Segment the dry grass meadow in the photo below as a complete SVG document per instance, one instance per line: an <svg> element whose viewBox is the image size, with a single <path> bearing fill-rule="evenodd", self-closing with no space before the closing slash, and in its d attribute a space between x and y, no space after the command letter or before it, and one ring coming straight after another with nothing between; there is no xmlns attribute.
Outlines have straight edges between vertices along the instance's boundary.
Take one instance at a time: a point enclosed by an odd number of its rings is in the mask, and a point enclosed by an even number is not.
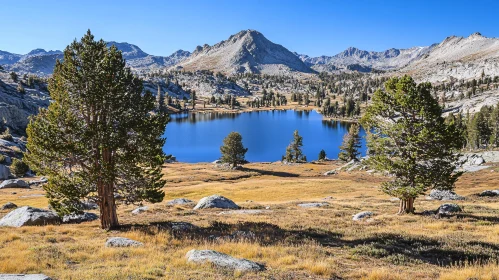
<svg viewBox="0 0 499 280"><path fill-rule="evenodd" d="M379 191L378 187L385 178L363 172L342 173L326 177L322 173L336 167L336 162L290 166L273 163L246 164L243 170L221 170L210 164L189 164L177 163L165 165L165 178L168 180L165 202L149 206L150 211L135 216L130 213L134 206L120 206L119 213L122 230L108 232L100 229L98 221L76 225L12 228L0 228L0 273L43 273L57 279L355 279L499 279L499 199L475 196L482 190L499 188L499 166L465 175L458 182L456 192L467 199L458 203L465 212L450 218L436 218L419 215L395 215L399 203ZM242 273L217 269L208 265L197 266L186 263L185 254L192 249L212 249L265 264L268 270L258 273ZM245 209L264 209L270 206L270 210L256 215L241 214L221 215L222 210L192 210L192 205L168 207L166 201L182 197L196 200L212 194L219 194L230 198ZM41 188L32 190L0 189L0 205L10 201L22 206L48 207ZM137 248L105 248L104 243L109 236L123 236L143 242L146 246ZM436 209L443 202L421 199L415 202L417 212ZM371 219L360 222L352 222L352 215L367 210L377 214ZM331 205L321 208L299 208L297 203L327 201ZM183 231L172 229L172 222L188 222L198 227ZM249 237L233 234L240 231L254 233ZM8 211L0 211L1 217Z"/></svg>

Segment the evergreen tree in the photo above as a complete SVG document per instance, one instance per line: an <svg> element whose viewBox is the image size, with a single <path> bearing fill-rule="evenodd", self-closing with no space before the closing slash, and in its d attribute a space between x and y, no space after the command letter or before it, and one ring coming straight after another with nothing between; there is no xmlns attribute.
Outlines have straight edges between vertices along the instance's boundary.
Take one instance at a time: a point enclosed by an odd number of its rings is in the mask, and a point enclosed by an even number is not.
<svg viewBox="0 0 499 280"><path fill-rule="evenodd" d="M429 189L451 190L461 173L454 170L459 157L458 150L462 145L462 139L454 125L447 125L441 115L443 110L431 95L431 83L416 84L411 77L405 76L401 78L392 78L385 83L385 91L377 90L372 98L372 102L362 120L363 125L369 133L368 146L371 156L366 162L377 170L394 175L393 179L382 184L382 190L389 195L400 198L400 204L399 213L414 213L414 200Z"/></svg>
<svg viewBox="0 0 499 280"><path fill-rule="evenodd" d="M319 154L318 159L319 161L327 159L326 158L326 153L324 149L322 149Z"/></svg>
<svg viewBox="0 0 499 280"><path fill-rule="evenodd" d="M63 62L57 61L52 77L49 82L49 90L52 102L47 109L41 109L38 115L31 119L27 129L28 139L26 161L37 173L48 177L48 184L43 186L51 206L60 214L82 212L80 199L89 198L99 203L101 227L105 229L115 228L119 225L116 209L118 201L128 204L144 201L161 202L164 196L161 169L164 159L162 148L166 141L161 137L168 120L167 114L150 114L155 108L155 97L149 92L144 93L141 80L133 75L130 69L126 66L121 52L114 46L107 48L105 40L96 41L89 30L80 41L75 41L65 49Z"/></svg>
<svg viewBox="0 0 499 280"><path fill-rule="evenodd" d="M230 163L234 167L245 162L245 155L248 149L243 146L242 140L242 136L237 132L231 132L223 141L223 146L220 147L221 155L222 153L221 160L223 162Z"/></svg>
<svg viewBox="0 0 499 280"><path fill-rule="evenodd" d="M349 127L349 132L344 136L342 144L340 147L340 152L338 156L341 160L345 161L356 160L360 154L359 150L361 147L361 137L359 136L360 128L358 124L354 124Z"/></svg>
<svg viewBox="0 0 499 280"><path fill-rule="evenodd" d="M286 149L286 155L283 157L289 162L293 162L306 161L306 157L304 156L301 147L302 149L303 143L303 137L299 135L298 130L295 130L293 135L293 139Z"/></svg>
<svg viewBox="0 0 499 280"><path fill-rule="evenodd" d="M157 109L158 111L163 113L166 112L165 101L164 95L161 93L161 89L159 85L158 84L158 89L156 97L156 103Z"/></svg>

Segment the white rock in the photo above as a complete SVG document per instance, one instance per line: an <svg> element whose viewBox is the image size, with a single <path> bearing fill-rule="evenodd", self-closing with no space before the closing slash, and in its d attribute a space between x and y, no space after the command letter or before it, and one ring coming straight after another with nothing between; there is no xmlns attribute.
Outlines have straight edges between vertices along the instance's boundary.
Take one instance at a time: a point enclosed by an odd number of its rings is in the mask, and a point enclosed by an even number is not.
<svg viewBox="0 0 499 280"><path fill-rule="evenodd" d="M42 274L0 274L0 280L52 280L52 278Z"/></svg>
<svg viewBox="0 0 499 280"><path fill-rule="evenodd" d="M363 212L358 213L352 216L354 217L352 219L355 221L363 220L363 219L372 217L374 214L374 213L369 211L365 211Z"/></svg>
<svg viewBox="0 0 499 280"><path fill-rule="evenodd" d="M192 263L197 263L201 264L206 263L210 263L220 268L233 270L245 272L246 271L261 271L266 270L264 266L255 262L245 259L238 259L226 254L211 250L197 250L193 249L186 254L187 262Z"/></svg>
<svg viewBox="0 0 499 280"><path fill-rule="evenodd" d="M136 209L132 211L132 214L136 215L144 212L148 211L148 207L147 206L143 206L143 207L136 208Z"/></svg>
<svg viewBox="0 0 499 280"><path fill-rule="evenodd" d="M239 209L240 207L234 203L234 202L229 199L219 195L213 195L211 196L202 198L194 208L194 210L201 209L212 208L233 209Z"/></svg>
<svg viewBox="0 0 499 280"><path fill-rule="evenodd" d="M5 216L0 220L0 226L16 227L27 226L39 226L56 224L60 224L61 220L57 214L51 211L26 206L15 209Z"/></svg>
<svg viewBox="0 0 499 280"><path fill-rule="evenodd" d="M15 179L9 179L11 180L6 180L1 183L0 185L0 189L9 188L29 188L29 184L24 181L25 180Z"/></svg>
<svg viewBox="0 0 499 280"><path fill-rule="evenodd" d="M140 242L126 238L120 237L112 237L108 238L105 244L106 247L140 247L144 245L142 242Z"/></svg>

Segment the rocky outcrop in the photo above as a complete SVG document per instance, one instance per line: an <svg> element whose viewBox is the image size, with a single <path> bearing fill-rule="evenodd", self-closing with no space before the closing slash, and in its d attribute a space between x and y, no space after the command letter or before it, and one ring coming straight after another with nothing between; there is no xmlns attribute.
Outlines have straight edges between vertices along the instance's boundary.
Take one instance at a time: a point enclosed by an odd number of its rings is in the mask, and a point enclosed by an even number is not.
<svg viewBox="0 0 499 280"><path fill-rule="evenodd" d="M218 195L213 195L211 196L202 198L194 208L194 210L212 208L233 209L237 209L241 208L237 205L231 200L222 196Z"/></svg>
<svg viewBox="0 0 499 280"><path fill-rule="evenodd" d="M6 166L2 164L0 164L0 180L4 180L8 179L11 175L10 169Z"/></svg>
<svg viewBox="0 0 499 280"><path fill-rule="evenodd" d="M445 203L447 204L443 204L436 210L437 215L451 215L460 212L462 212L462 210L457 204L449 203Z"/></svg>
<svg viewBox="0 0 499 280"><path fill-rule="evenodd" d="M81 214L72 214L63 216L62 221L64 222L62 223L74 224L78 224L84 222L93 221L99 219L98 215L91 213L85 212Z"/></svg>
<svg viewBox="0 0 499 280"><path fill-rule="evenodd" d="M456 194L455 192L447 190L438 190L434 189L433 191L432 189L429 195L429 199L438 200L463 200L466 199L462 196Z"/></svg>
<svg viewBox="0 0 499 280"><path fill-rule="evenodd" d="M303 203L296 205L303 208L308 208L325 207L330 205L330 204L326 202L315 202L311 203Z"/></svg>
<svg viewBox="0 0 499 280"><path fill-rule="evenodd" d="M484 191L479 194L478 195L482 197L492 197L499 196L499 190L486 190Z"/></svg>
<svg viewBox="0 0 499 280"><path fill-rule="evenodd" d="M126 238L120 237L112 237L108 238L105 244L105 247L140 247L144 245L142 242L140 242Z"/></svg>
<svg viewBox="0 0 499 280"><path fill-rule="evenodd" d="M0 274L0 280L51 280L53 279L43 274Z"/></svg>
<svg viewBox="0 0 499 280"><path fill-rule="evenodd" d="M212 250L197 250L193 249L186 254L187 262L200 264L209 263L217 267L225 269L238 271L245 272L251 271L252 272L256 272L265 270L265 266L261 264L245 259L241 259L235 258L229 255Z"/></svg>
<svg viewBox="0 0 499 280"><path fill-rule="evenodd" d="M0 209L0 210L4 210L13 209L17 208L17 205L11 202L7 202L7 203L3 205Z"/></svg>
<svg viewBox="0 0 499 280"><path fill-rule="evenodd" d="M7 180L3 181L0 185L0 189L11 188L30 188L28 183L23 180L19 179L9 179L11 180Z"/></svg>
<svg viewBox="0 0 499 280"><path fill-rule="evenodd" d="M60 224L61 220L57 214L51 211L35 208L28 206L23 206L25 207L18 208L12 211L5 216L0 220L0 226L16 227L29 226L40 226L47 225Z"/></svg>
<svg viewBox="0 0 499 280"><path fill-rule="evenodd" d="M167 202L166 205L172 206L175 205L182 205L194 203L194 201L184 198L178 198Z"/></svg>

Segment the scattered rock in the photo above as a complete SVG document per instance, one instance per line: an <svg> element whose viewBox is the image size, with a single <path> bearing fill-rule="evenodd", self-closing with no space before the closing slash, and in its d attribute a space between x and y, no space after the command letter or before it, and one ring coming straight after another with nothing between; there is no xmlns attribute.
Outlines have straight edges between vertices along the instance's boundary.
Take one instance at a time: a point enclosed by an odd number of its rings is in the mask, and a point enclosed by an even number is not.
<svg viewBox="0 0 499 280"><path fill-rule="evenodd" d="M172 230L179 231L185 231L195 229L198 227L190 223L186 222L171 222L170 226Z"/></svg>
<svg viewBox="0 0 499 280"><path fill-rule="evenodd" d="M4 180L8 179L11 175L10 169L6 166L2 164L0 164L0 180Z"/></svg>
<svg viewBox="0 0 499 280"><path fill-rule="evenodd" d="M0 189L9 188L29 188L29 184L24 181L25 180L15 179L9 179L11 180L6 180L1 183L0 185Z"/></svg>
<svg viewBox="0 0 499 280"><path fill-rule="evenodd" d="M356 221L363 220L363 219L372 217L374 214L374 213L369 211L366 211L358 213L354 215L353 216L353 221Z"/></svg>
<svg viewBox="0 0 499 280"><path fill-rule="evenodd" d="M325 171L324 176L328 176L337 174L338 172L335 170L331 170L326 172Z"/></svg>
<svg viewBox="0 0 499 280"><path fill-rule="evenodd" d="M63 216L63 220L62 218L63 223L79 224L79 223L97 220L99 218L97 214L85 212L81 214L75 214L67 215Z"/></svg>
<svg viewBox="0 0 499 280"><path fill-rule="evenodd" d="M464 197L456 194L455 192L447 190L437 190L435 189L430 191L429 197L430 199L439 200L464 200Z"/></svg>
<svg viewBox="0 0 499 280"><path fill-rule="evenodd" d="M211 163L213 164L222 164L222 161L220 160L216 160Z"/></svg>
<svg viewBox="0 0 499 280"><path fill-rule="evenodd" d="M0 280L52 280L52 278L42 274L0 274Z"/></svg>
<svg viewBox="0 0 499 280"><path fill-rule="evenodd" d="M95 210L99 208L98 204L94 202L90 201L82 201L81 204L83 210Z"/></svg>
<svg viewBox="0 0 499 280"><path fill-rule="evenodd" d="M17 208L17 205L11 202L9 202L5 204L1 207L1 210L13 209Z"/></svg>
<svg viewBox="0 0 499 280"><path fill-rule="evenodd" d="M297 206L305 208L323 207L331 205L329 203L325 202L317 202L313 203L302 203L297 205Z"/></svg>
<svg viewBox="0 0 499 280"><path fill-rule="evenodd" d="M212 208L233 209L239 209L240 207L234 203L234 202L229 199L219 195L213 195L211 196L202 198L194 208L194 210L201 209Z"/></svg>
<svg viewBox="0 0 499 280"><path fill-rule="evenodd" d="M193 249L186 254L187 262L203 264L208 262L220 268L228 269L233 270L245 272L248 271L261 271L265 270L264 265L259 264L255 262L245 259L238 259L223 253L211 250L197 250Z"/></svg>
<svg viewBox="0 0 499 280"><path fill-rule="evenodd" d="M48 182L48 179L44 177L42 177L38 180L35 180L29 181L29 185L39 185L44 184Z"/></svg>
<svg viewBox="0 0 499 280"><path fill-rule="evenodd" d="M449 203L445 203L447 204L443 204L437 209L436 213L442 215L450 215L454 213L462 212L462 210L457 204Z"/></svg>
<svg viewBox="0 0 499 280"><path fill-rule="evenodd" d="M426 216L431 216L435 215L435 211L429 210L424 210L421 214L421 215Z"/></svg>
<svg viewBox="0 0 499 280"><path fill-rule="evenodd" d="M400 199L395 197L393 197L391 198L390 199L391 202L396 202L400 201Z"/></svg>
<svg viewBox="0 0 499 280"><path fill-rule="evenodd" d="M499 190L486 190L482 192L479 195L479 196L484 197L490 197L499 196Z"/></svg>
<svg viewBox="0 0 499 280"><path fill-rule="evenodd" d="M28 206L23 206L25 207L18 208L10 212L0 220L0 226L20 227L23 226L39 226L55 224L60 224L61 220L57 214L51 211L35 208Z"/></svg>
<svg viewBox="0 0 499 280"><path fill-rule="evenodd" d="M135 215L148 211L148 207L146 206L142 206L144 207L140 207L132 211L131 213Z"/></svg>
<svg viewBox="0 0 499 280"><path fill-rule="evenodd" d="M184 198L178 198L167 202L166 205L172 206L175 205L182 205L194 203L194 201Z"/></svg>
<svg viewBox="0 0 499 280"><path fill-rule="evenodd" d="M272 211L258 210L233 210L229 211L224 211L219 213L218 215L226 215L243 214L253 215L256 214L263 214L271 212Z"/></svg>
<svg viewBox="0 0 499 280"><path fill-rule="evenodd" d="M106 247L140 247L144 245L142 242L140 242L126 238L120 237L112 237L108 238L105 244Z"/></svg>
<svg viewBox="0 0 499 280"><path fill-rule="evenodd" d="M265 208L266 210L270 210L271 209L270 206L266 206Z"/></svg>

